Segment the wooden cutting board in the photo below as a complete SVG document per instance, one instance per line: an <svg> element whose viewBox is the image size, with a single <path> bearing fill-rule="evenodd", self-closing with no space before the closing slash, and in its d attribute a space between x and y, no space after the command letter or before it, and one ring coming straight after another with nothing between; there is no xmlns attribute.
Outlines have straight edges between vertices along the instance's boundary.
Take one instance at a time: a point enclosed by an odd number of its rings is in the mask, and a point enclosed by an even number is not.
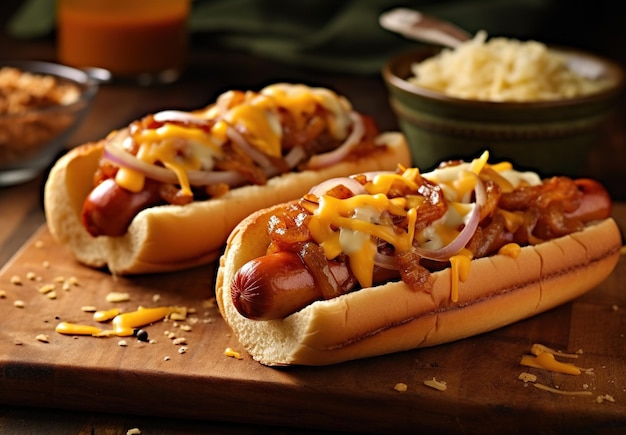
<svg viewBox="0 0 626 435"><path fill-rule="evenodd" d="M0 403L31 406L292 426L302 428L380 432L423 429L454 433L498 433L523 430L557 432L569 429L592 429L610 434L626 430L626 258L622 257L615 272L604 283L580 299L533 318L490 333L446 345L325 367L268 368L255 362L242 349L221 318L212 301L215 265L165 275L119 278L78 265L64 248L54 243L46 227L41 228L0 272L0 320ZM145 328L153 344L128 337L123 347L118 337L105 338L64 336L54 332L59 321L98 325L84 306L107 309L115 306L129 312L141 305L148 307L171 305L186 306L192 311L184 322L158 322ZM566 352L584 351L574 363L593 370L577 377L521 367L519 361L535 342ZM521 372L537 374L537 382L564 391L589 391L588 395L567 396L544 391L518 379ZM127 292L131 300L112 304L104 299L110 292ZM614 215L622 228L626 228L626 204L617 204ZM439 391L423 384L433 378L447 383L447 390ZM56 299L39 291L44 284L55 284ZM241 352L241 360L225 355L226 347ZM407 384L404 393L393 388L397 383ZM13 276L21 277L22 285L11 283ZM77 281L66 290L60 282ZM175 337L185 339L185 344L175 344ZM41 335L49 337L47 343L36 338ZM19 300L25 305L20 309L13 304Z"/></svg>

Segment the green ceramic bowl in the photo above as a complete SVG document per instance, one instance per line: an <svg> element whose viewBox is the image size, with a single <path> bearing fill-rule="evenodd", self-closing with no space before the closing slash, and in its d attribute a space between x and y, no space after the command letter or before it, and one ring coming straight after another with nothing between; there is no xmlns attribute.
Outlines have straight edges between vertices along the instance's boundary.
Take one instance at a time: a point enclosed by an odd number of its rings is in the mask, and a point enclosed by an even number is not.
<svg viewBox="0 0 626 435"><path fill-rule="evenodd" d="M391 106L397 117L399 126L406 136L411 148L414 164L422 170L432 169L441 162L452 159L472 159L488 149L491 162L507 160L522 169L534 170L544 176L555 175L577 176L591 149L597 141L602 125L610 114L624 85L624 73L621 67L612 61L590 54L568 49L554 48L567 56L572 65L577 65L581 72L592 71L608 78L612 83L606 90L588 96L553 101L533 102L491 102L453 98L438 92L418 86L407 81L411 74L411 65L437 53L430 47L393 57L383 68L383 76L389 93Z"/></svg>

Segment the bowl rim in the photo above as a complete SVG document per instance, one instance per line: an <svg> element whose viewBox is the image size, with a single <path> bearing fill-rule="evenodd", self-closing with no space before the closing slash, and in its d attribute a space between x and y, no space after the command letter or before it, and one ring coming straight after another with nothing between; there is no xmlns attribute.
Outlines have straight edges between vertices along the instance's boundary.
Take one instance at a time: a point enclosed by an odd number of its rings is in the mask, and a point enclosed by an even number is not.
<svg viewBox="0 0 626 435"><path fill-rule="evenodd" d="M69 104L58 104L29 110L24 112L16 113L8 113L0 114L0 119L5 119L18 118L26 115L39 114L61 110L71 110L89 103L97 94L101 80L89 70L85 70L47 61L33 60L2 60L0 63L0 68L7 67L13 67L19 69L24 72L42 75L48 75L77 84L81 89L79 98L75 101Z"/></svg>
<svg viewBox="0 0 626 435"><path fill-rule="evenodd" d="M542 108L548 109L590 103L611 98L621 93L625 86L625 72L623 67L611 59L586 51L570 47L550 44L546 44L549 49L566 54L574 55L600 63L605 66L609 76L614 79L614 83L606 89L586 95L564 99L554 100L510 101L496 101L459 98L447 95L441 92L417 85L408 81L406 77L401 77L397 72L397 68L411 61L416 62L416 58L425 59L424 54L434 55L447 48L428 45L403 51L390 58L384 65L382 71L382 76L388 84L409 94L444 103L449 103L460 106L467 106L488 108L492 109L497 108L503 109Z"/></svg>

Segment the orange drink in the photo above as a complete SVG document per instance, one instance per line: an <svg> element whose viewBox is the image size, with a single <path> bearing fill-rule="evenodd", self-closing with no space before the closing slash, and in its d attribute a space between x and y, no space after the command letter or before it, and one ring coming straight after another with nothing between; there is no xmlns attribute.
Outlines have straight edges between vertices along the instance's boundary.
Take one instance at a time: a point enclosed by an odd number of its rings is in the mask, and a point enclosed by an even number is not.
<svg viewBox="0 0 626 435"><path fill-rule="evenodd" d="M144 82L172 81L176 79L184 67L187 58L188 42L187 23L190 7L190 0L57 0L57 46L59 62L76 67L97 67L109 70L114 77L123 78L134 78Z"/></svg>

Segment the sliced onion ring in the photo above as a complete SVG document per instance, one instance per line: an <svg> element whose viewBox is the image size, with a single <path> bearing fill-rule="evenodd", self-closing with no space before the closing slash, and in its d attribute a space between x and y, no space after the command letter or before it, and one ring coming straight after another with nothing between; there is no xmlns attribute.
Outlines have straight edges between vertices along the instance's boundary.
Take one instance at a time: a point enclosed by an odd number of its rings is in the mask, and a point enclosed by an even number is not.
<svg viewBox="0 0 626 435"><path fill-rule="evenodd" d="M336 178L329 179L313 187L309 191L309 193L314 195L320 197L339 185L342 185L351 191L355 195L366 193L365 187L355 179L350 177L338 177Z"/></svg>
<svg viewBox="0 0 626 435"><path fill-rule="evenodd" d="M377 252L374 258L374 264L379 267L386 269L393 270L397 270L398 268L395 261L395 257L392 255L388 255Z"/></svg>
<svg viewBox="0 0 626 435"><path fill-rule="evenodd" d="M257 149L248 142L242 134L233 127L229 125L227 128L227 137L232 141L246 154L266 172L271 172L275 170L271 161L267 156L267 155Z"/></svg>
<svg viewBox="0 0 626 435"><path fill-rule="evenodd" d="M179 180L174 172L166 168L145 162L137 158L123 149L113 145L114 144L106 143L104 151L104 158L114 164L134 170L149 178L166 183L178 184ZM246 180L242 175L235 171L187 171L187 175L190 185L201 186L220 183L224 183L234 187L244 184Z"/></svg>
<svg viewBox="0 0 626 435"><path fill-rule="evenodd" d="M172 121L192 123L199 124L203 124L208 121L189 112L180 111L176 110L163 110L165 111L158 112L153 115L154 120L158 122L163 122Z"/></svg>
<svg viewBox="0 0 626 435"><path fill-rule="evenodd" d="M353 123L351 132L342 144L335 149L329 152L315 155L309 160L308 167L314 169L330 166L344 159L352 151L354 147L358 145L362 139L365 133L365 128L362 117L357 112L351 112L349 116Z"/></svg>
<svg viewBox="0 0 626 435"><path fill-rule="evenodd" d="M396 172L392 171L368 171L370 172L366 172L359 174L365 176L366 180L372 182L370 181L374 181L375 178L380 175L389 174L396 174Z"/></svg>

